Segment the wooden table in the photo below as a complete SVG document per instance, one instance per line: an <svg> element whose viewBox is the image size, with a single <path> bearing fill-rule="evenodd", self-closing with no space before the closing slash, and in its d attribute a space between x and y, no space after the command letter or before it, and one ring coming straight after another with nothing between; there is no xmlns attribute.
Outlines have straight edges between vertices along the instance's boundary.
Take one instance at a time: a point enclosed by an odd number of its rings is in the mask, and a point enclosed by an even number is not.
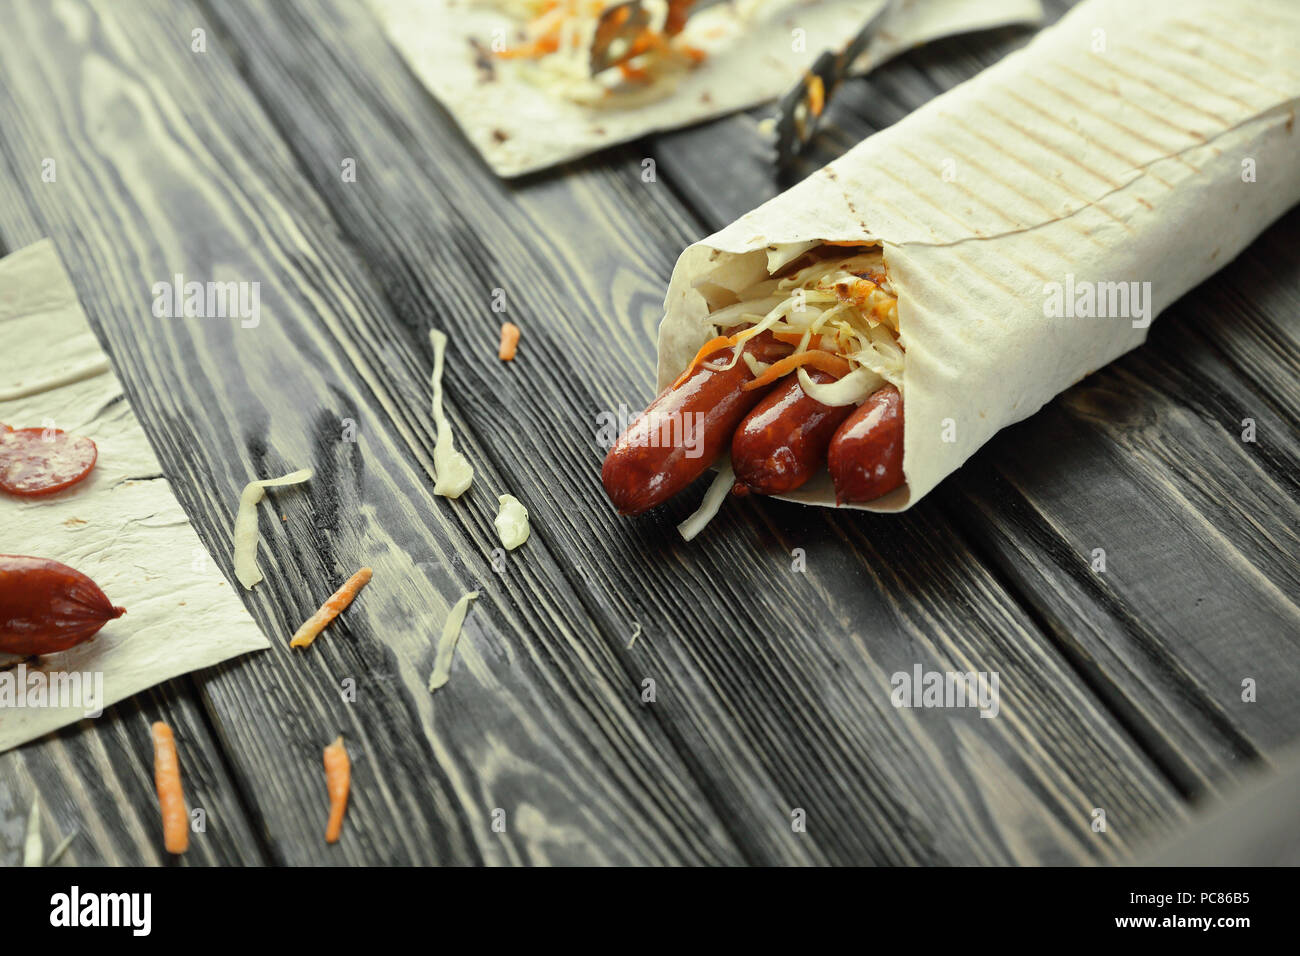
<svg viewBox="0 0 1300 956"><path fill-rule="evenodd" d="M162 862L147 725L164 718L178 730L188 798L209 820L184 863L711 863L1107 863L1185 826L1196 801L1224 793L1300 737L1300 440L1300 210L1283 218L1239 259L1160 318L1146 346L1094 375L994 441L915 509L899 517L840 513L760 500L732 501L703 537L685 545L673 531L702 490L637 521L616 517L599 487L598 413L648 401L662 291L679 250L781 189L764 161L754 113L644 141L510 185L492 176L355 0L271 3L242 0L4 0L0 58L0 244L6 252L52 236L181 502L227 577L234 506L245 481L311 464L317 476L305 490L271 498L282 523L262 520L264 583L244 598L274 647L158 687L80 725L0 756L0 862L16 862L31 797L39 792L52 831L78 831L66 860L82 864ZM1011 29L935 43L844 89L802 175L1023 43L1030 31ZM152 317L151 286L175 275L261 282L262 323ZM447 409L478 479L458 502L432 495L429 327L450 334ZM914 668L999 673L1002 712L893 708L889 675ZM348 573L372 564L374 583L308 655L289 651L285 638ZM342 731L354 759L354 791L342 842L325 846L321 746ZM433 696L424 687L447 607L478 587L450 684ZM534 536L494 571L496 495L510 491L529 506ZM524 334L516 362L497 361L497 288ZM1243 419L1255 421L1257 441L1242 442ZM56 182L42 181L44 159L56 160Z"/></svg>

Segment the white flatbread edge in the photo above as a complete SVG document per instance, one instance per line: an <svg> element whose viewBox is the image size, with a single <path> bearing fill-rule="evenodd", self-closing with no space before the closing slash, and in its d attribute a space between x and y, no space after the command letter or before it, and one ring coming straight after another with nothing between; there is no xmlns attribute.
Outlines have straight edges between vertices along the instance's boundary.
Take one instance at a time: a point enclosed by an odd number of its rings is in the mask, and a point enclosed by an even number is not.
<svg viewBox="0 0 1300 956"><path fill-rule="evenodd" d="M95 468L85 481L55 495L29 499L0 494L0 553L25 554L57 560L87 574L126 615L107 624L91 641L66 651L22 663L28 685L59 675L81 674L91 687L102 680L102 698L94 703L105 708L158 683L270 645L197 536L175 496L81 308L73 286L51 241L43 240L0 260L0 349L7 357L0 374L0 396L33 393L0 401L0 421L19 428L48 424L95 441L100 454ZM0 706L0 753L83 718L88 710L83 701L74 706ZM10 656L0 663L0 683L21 673ZM62 382L55 387L40 390L41 382ZM27 702L24 687L12 688Z"/></svg>

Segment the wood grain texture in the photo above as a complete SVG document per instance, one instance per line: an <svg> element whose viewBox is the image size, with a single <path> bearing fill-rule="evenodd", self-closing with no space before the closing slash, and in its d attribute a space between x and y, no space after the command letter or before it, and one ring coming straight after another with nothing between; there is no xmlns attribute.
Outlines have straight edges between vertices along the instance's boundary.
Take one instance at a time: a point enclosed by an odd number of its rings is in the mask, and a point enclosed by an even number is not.
<svg viewBox="0 0 1300 956"><path fill-rule="evenodd" d="M670 190L642 182L635 146L511 187L492 179L424 90L405 73L369 18L352 4L274 5L211 4L246 75L350 240L370 263L405 328L431 313L454 338L490 350L501 316L491 311L492 291L501 288L524 337L508 381L477 362L453 363L447 377L485 454L514 478L534 516L534 532L558 554L633 685L647 675L657 682L655 712L750 860L762 862L1057 862L1116 859L1128 842L1176 821L1179 802L1016 605L927 506L900 520L842 516L770 503L731 506L703 542L683 546L671 529L694 502L677 502L638 522L613 517L598 485L597 415L622 403L642 402L651 389L653 331L670 262L700 228ZM1016 687L1012 718L987 721L949 712L898 712L889 705L889 674L913 665L997 671ZM1099 804L1125 821L1105 838L1091 833L1089 812ZM800 806L817 822L805 835L792 834L789 813ZM357 183L336 176L339 158L357 158ZM791 573L792 549L804 549L808 571Z"/></svg>
<svg viewBox="0 0 1300 956"><path fill-rule="evenodd" d="M1004 434L929 500L903 517L848 515L768 501L731 502L704 538L686 546L672 528L694 506L698 491L637 522L614 517L599 486L598 414L648 399L663 286L680 249L786 185L766 172L754 114L648 140L509 186L494 179L356 2L16 3L0 47L0 242L12 248L51 234L184 506L225 574L234 504L244 481L312 464L310 486L272 490L261 510L263 584L246 598L274 649L162 686L97 720L0 757L0 861L38 789L62 831L79 825L78 862L157 862L156 809L140 729L161 712L178 728L187 782L218 818L188 863L1110 863L1177 829L1187 812L1182 794L1213 788L1295 736L1294 658L1296 329L1276 319L1296 310L1293 224L1234 264L1235 285L1178 306L1190 320L1157 323L1150 344ZM1029 32L1010 30L928 46L842 91L803 173L1024 41ZM432 496L428 327L451 333L446 399L460 445L478 469L475 488L455 503ZM263 321L153 319L150 287L174 275L261 282ZM891 707L889 676L914 667L999 674L1001 714ZM343 731L356 776L342 843L327 850L321 746ZM283 646L300 621L362 563L377 573L356 603L304 654ZM479 587L449 685L431 697L424 688L445 609ZM493 571L495 495L515 493L533 512L533 539ZM1252 711L1223 696L1244 665L1266 675ZM518 358L508 366L494 359L502 317L524 329ZM1088 573L1085 557L1099 535L1115 563L1105 577ZM1257 446L1233 445L1231 423L1248 414L1260 422ZM58 183L39 181L45 156L58 158ZM641 181L643 157L657 159L658 182ZM493 809L506 810L507 832L491 831ZM1091 831L1094 808L1106 810L1108 831ZM807 833L791 830L793 810L807 813Z"/></svg>
<svg viewBox="0 0 1300 956"><path fill-rule="evenodd" d="M544 542L511 557L505 574L491 572L493 490L513 487L477 445L452 396L447 403L465 452L480 465L478 490L456 505L431 496L428 355L422 330L393 323L364 266L338 240L329 218L214 38L204 54L191 51L192 29L206 27L200 12L177 4L15 4L15 27L0 38L0 109L14 117L0 149L18 176L1 185L0 233L8 245L23 245L31 224L53 236L179 497L225 572L234 507L244 481L310 464L317 472L309 487L273 490L261 512L263 584L245 600L268 635L287 635L358 565L372 564L376 578L352 607L307 654L273 640L273 649L195 677L234 771L279 863L378 862L734 862L741 858L655 722L644 718L618 664L600 641ZM155 320L150 313L152 284L175 275L261 283L262 317L255 330L228 319ZM342 843L328 850L321 839L326 809L320 748L342 730L354 762L354 789ZM449 604L473 586L485 591L470 617L451 685L432 698L425 689L436 634ZM38 186L41 156L59 158L58 185ZM507 811L506 833L489 828L495 807ZM348 417L358 424L358 442L340 441ZM356 684L355 706L340 696L349 679Z"/></svg>
<svg viewBox="0 0 1300 956"><path fill-rule="evenodd" d="M43 848L47 858L68 834L75 834L59 865L259 865L269 860L243 805L241 792L225 766L222 748L209 729L186 678L178 678L124 701L97 718L83 721L0 756L0 866L21 864L24 837L33 799L40 795ZM151 722L166 721L175 732L187 807L203 811L203 831L191 833L190 849L182 857L171 857L162 850L162 823L154 786Z"/></svg>
<svg viewBox="0 0 1300 956"><path fill-rule="evenodd" d="M1148 345L1084 381L1029 420L1001 433L941 489L946 511L1032 609L1060 649L1186 794L1217 790L1251 761L1300 737L1300 586L1297 554L1300 396L1300 336L1292 319L1300 302L1300 267L1296 254L1300 212L1293 211L1219 275L1182 299L1154 326ZM1028 31L1010 29L941 41L887 64L862 83L846 85L828 110L828 122L795 172L805 175L841 153L845 145L881 129L1029 39ZM746 187L767 198L788 183L768 167L755 113L653 140L652 151L673 186L717 228L751 208ZM1262 685L1257 702L1243 703L1241 681L1252 676ZM1103 576L1090 568L1094 548L1105 548L1109 568ZM1240 439L1245 419L1255 419L1259 437L1253 445ZM1068 5L1051 3L1053 20Z"/></svg>

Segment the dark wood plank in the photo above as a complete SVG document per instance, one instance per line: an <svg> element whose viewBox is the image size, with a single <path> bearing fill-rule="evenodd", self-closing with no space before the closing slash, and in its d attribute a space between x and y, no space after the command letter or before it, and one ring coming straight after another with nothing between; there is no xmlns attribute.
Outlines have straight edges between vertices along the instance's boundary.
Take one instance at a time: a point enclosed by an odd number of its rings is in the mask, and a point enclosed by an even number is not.
<svg viewBox="0 0 1300 956"><path fill-rule="evenodd" d="M1294 211L1223 272L1178 302L1154 327L1148 345L1071 390L1033 418L1001 434L941 490L946 510L1025 599L1063 652L1186 793L1213 790L1230 780L1243 764L1300 737L1300 666L1295 651L1300 628L1297 551L1300 393L1300 336L1292 319L1300 302L1300 266L1295 255L1300 215ZM1028 39L1025 31L1003 30L943 41L906 55L842 91L797 175L818 168L849 144L891 123ZM764 199L787 183L766 165L755 114L656 139L651 150L672 186L706 212L709 228L719 227L749 209L742 185L758 181ZM1266 674L1271 689L1249 705L1241 700L1241 680ZM1092 549L1105 547L1109 563L1105 576L1090 571ZM1244 418L1255 419L1260 437L1254 445L1240 441ZM1049 15L1058 17L1065 5L1053 2Z"/></svg>
<svg viewBox="0 0 1300 956"><path fill-rule="evenodd" d="M497 490L523 490L494 466L457 407L471 393L452 387L447 403L464 450L479 467L477 488L455 504L431 495L427 313L399 324L364 266L347 248L200 12L183 4L14 3L0 41L0 111L8 120L0 153L19 175L0 182L0 236L12 246L52 234L183 506L227 575L234 506L244 481L311 463L317 475L305 489L273 491L261 517L263 584L245 599L274 648L194 677L235 775L278 863L684 863L730 863L742 858L662 731L642 710L618 658L602 643L544 538L538 536L497 575L489 568ZM154 320L150 313L153 283L176 274L260 282L264 315L257 329L242 329L236 320ZM348 574L364 563L374 566L376 579L310 652L289 651L283 638ZM327 849L321 747L342 730L354 762L354 787L343 842ZM433 698L426 689L435 639L449 604L472 586L484 590L470 617L451 684ZM60 160L58 185L39 184L40 160L51 154ZM457 342L451 366L477 365L472 345ZM340 441L344 418L358 422L358 442ZM190 49L195 28L209 31L207 52ZM506 810L506 833L491 830L493 808ZM356 682L356 706L340 697L345 680Z"/></svg>
<svg viewBox="0 0 1300 956"><path fill-rule="evenodd" d="M274 6L211 4L244 70L350 241L363 252L406 327L432 315L459 340L490 349L501 316L490 311L492 289L505 288L511 317L525 332L508 379L490 365L456 362L447 373L481 451L533 497L534 531L560 556L634 688L643 676L656 679L660 697L651 711L676 743L752 862L1053 862L1117 860L1133 842L1177 823L1180 800L999 584L973 558L935 505L899 519L841 515L767 502L730 507L703 541L683 546L671 529L695 501L676 502L654 517L634 522L613 517L598 484L597 413L644 399L651 389L653 334L671 261L701 227L665 185L640 181L640 153L632 146L513 187L493 180L426 92L405 71L365 12L348 3ZM940 711L898 711L889 706L889 674L915 665L997 671L1011 689L1003 720ZM1091 833L1089 812L1099 805L1123 820L1103 838ZM358 158L357 183L339 181L336 164L346 155ZM789 813L800 806L813 822L806 834L792 834ZM791 573L792 549L805 549L807 572ZM394 367L392 387L402 388L407 369Z"/></svg>
<svg viewBox="0 0 1300 956"><path fill-rule="evenodd" d="M61 865L257 865L270 862L222 756L185 677L146 691L107 710L101 717L83 721L0 756L0 865L18 865L22 862L24 837L33 799L40 795L43 848L47 858L68 834L76 833L60 861ZM163 852L161 819L154 788L151 722L165 720L175 731L188 808L204 810L204 831L191 834L190 850L178 859Z"/></svg>

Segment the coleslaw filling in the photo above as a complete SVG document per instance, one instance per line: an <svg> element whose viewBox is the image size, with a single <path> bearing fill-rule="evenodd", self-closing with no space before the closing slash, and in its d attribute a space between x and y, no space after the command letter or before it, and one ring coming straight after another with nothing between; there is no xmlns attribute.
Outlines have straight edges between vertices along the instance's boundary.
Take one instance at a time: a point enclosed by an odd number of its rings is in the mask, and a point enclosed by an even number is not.
<svg viewBox="0 0 1300 956"><path fill-rule="evenodd" d="M756 379L773 367L746 352L744 343L764 331L795 345L793 357L813 349L827 352L846 362L849 370L832 382L815 382L802 365L792 367L805 394L828 406L859 405L887 383L903 392L904 352L899 340L898 299L890 283L880 247L865 246L844 250L828 244L807 248L790 260L772 264L775 273L733 294L738 301L714 307L707 322L739 344L727 362L704 363L705 367L721 370L743 360ZM677 527L684 540L691 541L717 514L732 487L734 473L729 459L716 465L716 474L697 511Z"/></svg>
<svg viewBox="0 0 1300 956"><path fill-rule="evenodd" d="M591 55L600 16L621 0L479 0L522 24L516 42L503 48L494 44L493 53L532 83L554 95L589 106L612 105L626 107L668 96L684 74L705 60L705 54L680 35L691 4L685 0L645 0L644 9L651 15L645 29L629 41L636 54L596 75L591 75Z"/></svg>
<svg viewBox="0 0 1300 956"><path fill-rule="evenodd" d="M793 370L807 395L831 407L860 403L888 382L903 391L904 352L898 338L898 299L889 281L880 247L863 247L842 252L829 245L805 253L780 269L776 275L753 284L737 293L738 301L713 310L707 320L719 329L745 327L734 336L741 344L766 330L777 338L795 345L794 356L814 349L827 352L847 362L850 370L833 382L816 383L802 366ZM769 368L740 348L725 362L706 366L720 371L743 359L756 377Z"/></svg>

